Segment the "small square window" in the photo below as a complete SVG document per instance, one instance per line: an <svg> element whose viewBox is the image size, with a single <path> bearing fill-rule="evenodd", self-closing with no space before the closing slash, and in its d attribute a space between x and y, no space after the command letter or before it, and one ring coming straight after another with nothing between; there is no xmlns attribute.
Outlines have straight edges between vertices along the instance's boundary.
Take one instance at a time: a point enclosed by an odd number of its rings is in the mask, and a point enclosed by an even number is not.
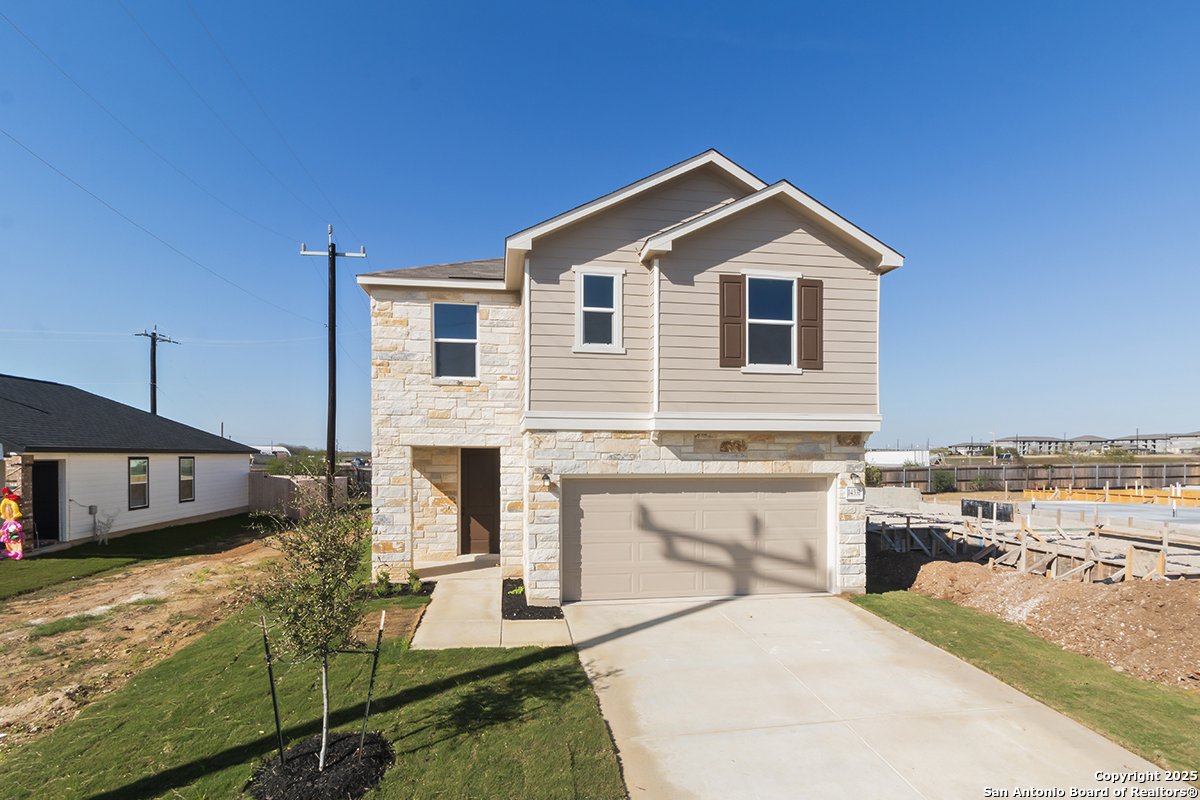
<svg viewBox="0 0 1200 800"><path fill-rule="evenodd" d="M148 457L131 457L128 461L128 475L129 509L132 510L149 507L148 485Z"/></svg>
<svg viewBox="0 0 1200 800"><path fill-rule="evenodd" d="M478 319L478 306L471 304L434 303L433 308L434 377L477 377Z"/></svg>
<svg viewBox="0 0 1200 800"><path fill-rule="evenodd" d="M194 481L195 457L179 457L179 502L189 502L195 500Z"/></svg>

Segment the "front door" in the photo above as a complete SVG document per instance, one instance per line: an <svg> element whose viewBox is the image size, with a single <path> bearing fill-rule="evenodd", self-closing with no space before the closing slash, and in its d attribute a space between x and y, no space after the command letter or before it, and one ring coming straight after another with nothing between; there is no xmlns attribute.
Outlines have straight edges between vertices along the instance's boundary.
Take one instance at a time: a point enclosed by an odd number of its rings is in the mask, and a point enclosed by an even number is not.
<svg viewBox="0 0 1200 800"><path fill-rule="evenodd" d="M31 512L36 528L37 539L41 541L59 541L60 521L59 472L59 461L35 461L33 465L33 500Z"/></svg>
<svg viewBox="0 0 1200 800"><path fill-rule="evenodd" d="M500 449L461 449L462 478L461 483L460 529L461 549L462 554L478 554L499 553L500 505Z"/></svg>

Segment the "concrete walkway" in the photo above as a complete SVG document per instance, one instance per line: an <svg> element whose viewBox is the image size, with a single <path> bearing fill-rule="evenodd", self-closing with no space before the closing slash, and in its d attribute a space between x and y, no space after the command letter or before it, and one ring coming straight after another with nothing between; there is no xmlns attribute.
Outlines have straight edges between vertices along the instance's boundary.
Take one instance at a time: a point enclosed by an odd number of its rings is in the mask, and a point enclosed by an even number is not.
<svg viewBox="0 0 1200 800"><path fill-rule="evenodd" d="M565 646L571 643L565 620L510 621L501 619L502 580L497 556L464 556L452 562L418 562L417 569L422 580L437 581L437 587L410 645L414 649L441 649L463 647Z"/></svg>
<svg viewBox="0 0 1200 800"><path fill-rule="evenodd" d="M632 798L970 798L990 796L984 790L1043 789L1100 789L1095 772L1154 771L1156 767L962 661L843 600L811 596L638 603L573 604L564 608L574 639L617 744L628 788Z"/></svg>

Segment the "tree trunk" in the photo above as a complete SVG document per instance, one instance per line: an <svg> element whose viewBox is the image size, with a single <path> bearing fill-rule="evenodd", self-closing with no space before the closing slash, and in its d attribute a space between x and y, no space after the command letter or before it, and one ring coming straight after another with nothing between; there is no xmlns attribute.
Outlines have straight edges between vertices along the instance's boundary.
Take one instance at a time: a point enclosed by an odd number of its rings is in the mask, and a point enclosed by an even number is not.
<svg viewBox="0 0 1200 800"><path fill-rule="evenodd" d="M328 733L329 709L328 666L328 653L322 650L322 696L323 702L322 735L321 747L319 757L319 772L323 771L326 757Z"/></svg>

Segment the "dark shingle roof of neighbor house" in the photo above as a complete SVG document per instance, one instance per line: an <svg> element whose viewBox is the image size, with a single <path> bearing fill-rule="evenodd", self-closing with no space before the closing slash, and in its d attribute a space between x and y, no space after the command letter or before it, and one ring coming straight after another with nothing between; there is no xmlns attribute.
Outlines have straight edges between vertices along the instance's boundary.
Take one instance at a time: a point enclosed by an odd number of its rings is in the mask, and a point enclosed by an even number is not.
<svg viewBox="0 0 1200 800"><path fill-rule="evenodd" d="M212 453L257 453L256 449L67 385L0 374L0 442L7 451L45 452Z"/></svg>
<svg viewBox="0 0 1200 800"><path fill-rule="evenodd" d="M504 280L504 258L494 258L405 268L369 273L365 275L373 277L386 277L402 279L461 279L484 280Z"/></svg>

